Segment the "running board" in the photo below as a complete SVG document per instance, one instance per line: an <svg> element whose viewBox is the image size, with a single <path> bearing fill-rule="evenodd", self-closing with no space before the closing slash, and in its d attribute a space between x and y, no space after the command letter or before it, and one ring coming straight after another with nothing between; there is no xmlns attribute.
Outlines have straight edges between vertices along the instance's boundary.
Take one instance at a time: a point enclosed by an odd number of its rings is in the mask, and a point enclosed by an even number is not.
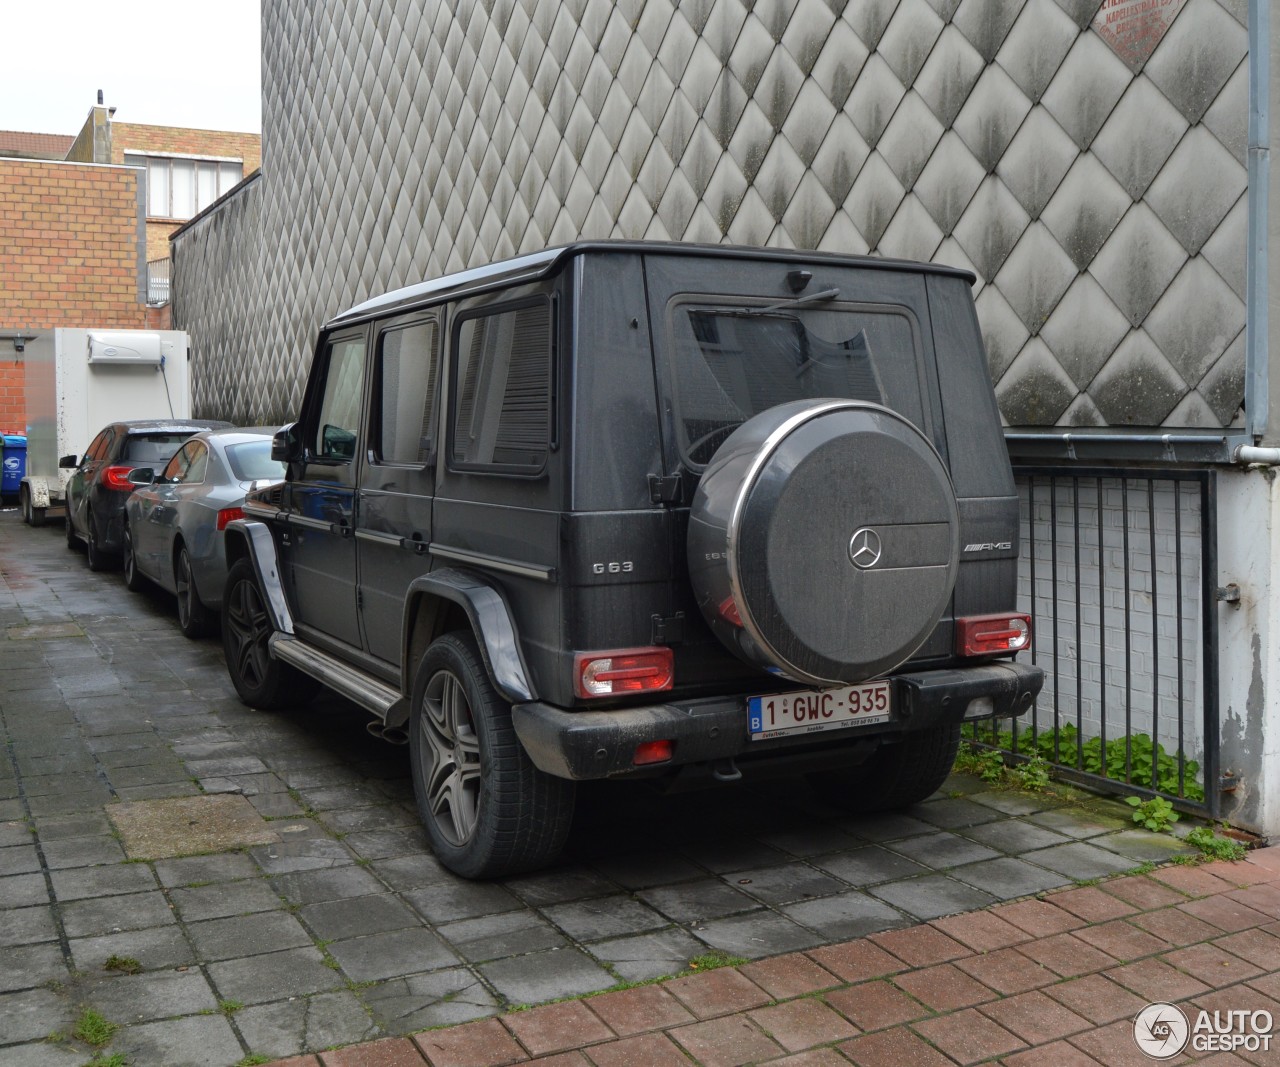
<svg viewBox="0 0 1280 1067"><path fill-rule="evenodd" d="M385 723L395 706L404 702L402 694L379 679L287 634L275 632L269 640L269 649L272 657L288 664L323 683L327 687L355 702Z"/></svg>

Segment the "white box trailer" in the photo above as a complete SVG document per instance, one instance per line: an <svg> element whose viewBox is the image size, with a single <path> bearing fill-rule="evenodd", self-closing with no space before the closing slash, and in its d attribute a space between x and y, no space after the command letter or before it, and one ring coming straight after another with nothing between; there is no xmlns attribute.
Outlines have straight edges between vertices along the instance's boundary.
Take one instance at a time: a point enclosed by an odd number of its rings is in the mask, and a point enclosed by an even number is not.
<svg viewBox="0 0 1280 1067"><path fill-rule="evenodd" d="M60 457L83 454L99 430L114 421L190 417L189 337L185 332L59 328L35 332L25 339L24 351L27 428L26 473L19 490L23 520L39 526L50 513L60 514L65 506L65 485L72 471L59 468Z"/></svg>

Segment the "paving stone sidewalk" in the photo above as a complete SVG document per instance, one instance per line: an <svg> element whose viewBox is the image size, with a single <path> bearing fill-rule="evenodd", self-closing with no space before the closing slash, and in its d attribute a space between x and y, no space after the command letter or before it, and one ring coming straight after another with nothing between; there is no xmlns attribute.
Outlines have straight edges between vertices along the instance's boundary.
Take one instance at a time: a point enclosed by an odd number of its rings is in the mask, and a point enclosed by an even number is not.
<svg viewBox="0 0 1280 1067"><path fill-rule="evenodd" d="M813 950L1109 875L1186 851L1176 839L1134 830L1127 808L1114 802L994 791L977 779L954 775L937 795L907 812L852 819L822 805L799 781L747 782L721 789L663 796L635 784L585 788L565 858L549 872L480 884L455 879L431 856L412 801L405 751L368 736L359 710L333 698L266 716L241 705L229 684L218 639L187 641L177 630L171 596L127 593L118 573L89 573L81 553L68 551L60 525L29 529L9 510L0 521L0 1067L82 1067L94 1052L71 1036L86 1007L121 1027L105 1048L136 1067L217 1067L397 1036L682 972L696 956L715 950L753 960ZM218 836L235 825L246 832L233 844Z"/></svg>
<svg viewBox="0 0 1280 1067"><path fill-rule="evenodd" d="M1198 1012L1265 1012L1280 1023L1280 845L1254 852L1244 862L1170 867L1043 895L834 945L424 1033L279 1061L274 1067L477 1067L532 1063L553 1067L731 1067L747 1064L799 1067L935 1067L989 1063L1013 1067L1132 1067L1157 1062L1140 1050L1134 1038L1134 1017L1153 1001L1177 1004L1194 1026ZM1223 1067L1280 1063L1280 1030L1274 1048L1208 1053L1191 1051L1158 1061L1173 1064L1196 1062Z"/></svg>

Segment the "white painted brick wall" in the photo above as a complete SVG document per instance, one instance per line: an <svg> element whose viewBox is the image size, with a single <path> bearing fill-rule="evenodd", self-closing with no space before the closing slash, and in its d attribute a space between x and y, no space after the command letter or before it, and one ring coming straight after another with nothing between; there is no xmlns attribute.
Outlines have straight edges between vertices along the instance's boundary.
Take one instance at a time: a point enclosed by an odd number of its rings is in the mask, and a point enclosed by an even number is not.
<svg viewBox="0 0 1280 1067"><path fill-rule="evenodd" d="M1099 479L1062 477L1051 486L1048 477L1018 476L1021 511L1020 608L1035 616L1035 662L1046 670L1047 680L1035 716L1040 730L1053 726L1056 703L1059 723L1076 725L1087 738L1101 735L1105 716L1106 738L1122 737L1126 730L1153 735L1170 754L1178 749L1180 726L1183 752L1201 762L1204 748L1200 493L1198 483L1163 480L1130 479L1127 494L1119 478L1102 478L1099 512ZM1153 597L1151 518L1155 532L1155 592ZM1019 719L1019 730L1032 727L1032 715Z"/></svg>

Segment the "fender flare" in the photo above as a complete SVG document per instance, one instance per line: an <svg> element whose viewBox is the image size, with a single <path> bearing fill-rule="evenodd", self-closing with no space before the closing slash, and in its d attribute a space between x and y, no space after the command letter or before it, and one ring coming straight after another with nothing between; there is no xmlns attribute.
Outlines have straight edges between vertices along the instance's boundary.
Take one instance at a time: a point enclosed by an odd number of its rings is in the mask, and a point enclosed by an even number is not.
<svg viewBox="0 0 1280 1067"><path fill-rule="evenodd" d="M276 631L290 635L294 634L293 620L284 592L277 551L271 531L266 523L254 520L238 519L227 524L224 542L228 572L236 561L247 557L252 563L272 626Z"/></svg>
<svg viewBox="0 0 1280 1067"><path fill-rule="evenodd" d="M27 486L32 509L47 509L52 506L51 500L52 496L46 479L39 476L24 476L20 484Z"/></svg>
<svg viewBox="0 0 1280 1067"><path fill-rule="evenodd" d="M402 637L402 692L410 693L413 685L410 639L412 625L422 598L429 596L448 601L461 607L467 616L478 643L492 682L503 698L512 703L524 703L536 699L522 655L516 630L508 604L500 590L478 574L461 568L446 567L415 579L406 591Z"/></svg>

